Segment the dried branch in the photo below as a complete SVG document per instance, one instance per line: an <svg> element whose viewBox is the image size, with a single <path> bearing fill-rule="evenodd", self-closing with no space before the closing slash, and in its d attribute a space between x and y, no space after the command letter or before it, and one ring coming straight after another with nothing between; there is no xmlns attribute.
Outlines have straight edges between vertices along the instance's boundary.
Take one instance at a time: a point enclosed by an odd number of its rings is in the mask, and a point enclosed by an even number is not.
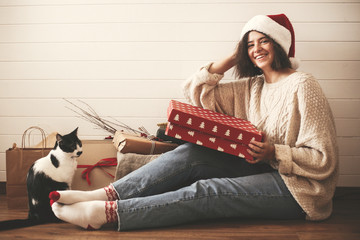
<svg viewBox="0 0 360 240"><path fill-rule="evenodd" d="M143 128L143 127L138 130L134 129L118 120L113 118L114 117L107 117L112 119L112 121L103 118L98 115L97 113L90 105L83 101L79 100L76 101L78 101L86 107L85 109L68 100L69 99L63 99L74 107L75 108L65 107L67 108L78 115L77 117L87 121L112 134L116 134L114 133L119 130L126 131L130 132L147 136L149 135L145 128Z"/></svg>

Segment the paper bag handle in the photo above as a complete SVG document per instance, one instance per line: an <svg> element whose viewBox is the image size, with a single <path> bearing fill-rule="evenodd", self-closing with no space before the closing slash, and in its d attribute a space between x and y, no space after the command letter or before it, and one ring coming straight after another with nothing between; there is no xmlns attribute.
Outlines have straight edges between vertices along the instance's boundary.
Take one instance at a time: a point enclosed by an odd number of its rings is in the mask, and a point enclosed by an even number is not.
<svg viewBox="0 0 360 240"><path fill-rule="evenodd" d="M39 130L41 134L42 140L42 149L45 149L47 145L46 142L46 135L43 129L39 127L35 126L32 126L30 127L24 131L22 138L22 148L25 148L26 136L27 134L28 136L28 144L30 141L30 137L32 130Z"/></svg>

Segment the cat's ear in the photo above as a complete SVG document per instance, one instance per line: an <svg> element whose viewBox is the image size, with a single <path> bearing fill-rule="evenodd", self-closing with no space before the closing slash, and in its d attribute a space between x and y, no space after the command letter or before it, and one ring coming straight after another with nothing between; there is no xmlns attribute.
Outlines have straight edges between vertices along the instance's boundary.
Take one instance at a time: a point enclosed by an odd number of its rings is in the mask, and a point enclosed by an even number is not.
<svg viewBox="0 0 360 240"><path fill-rule="evenodd" d="M57 142L59 142L64 138L59 134L57 134L56 137Z"/></svg>
<svg viewBox="0 0 360 240"><path fill-rule="evenodd" d="M77 135L78 127L72 132L71 133L71 134L76 135Z"/></svg>

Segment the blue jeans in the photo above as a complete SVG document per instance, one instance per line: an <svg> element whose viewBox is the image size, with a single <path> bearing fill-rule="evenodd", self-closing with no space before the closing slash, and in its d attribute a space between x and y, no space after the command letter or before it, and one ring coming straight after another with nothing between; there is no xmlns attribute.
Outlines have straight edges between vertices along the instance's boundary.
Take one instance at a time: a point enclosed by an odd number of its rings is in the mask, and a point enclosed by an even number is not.
<svg viewBox="0 0 360 240"><path fill-rule="evenodd" d="M118 200L119 231L124 230L148 228L169 226L198 220L235 217L241 218L297 219L306 217L301 208L291 195L277 171L266 164L250 164L241 158L192 144L186 143L173 150L162 155L146 165L113 183L113 185L121 200Z"/></svg>

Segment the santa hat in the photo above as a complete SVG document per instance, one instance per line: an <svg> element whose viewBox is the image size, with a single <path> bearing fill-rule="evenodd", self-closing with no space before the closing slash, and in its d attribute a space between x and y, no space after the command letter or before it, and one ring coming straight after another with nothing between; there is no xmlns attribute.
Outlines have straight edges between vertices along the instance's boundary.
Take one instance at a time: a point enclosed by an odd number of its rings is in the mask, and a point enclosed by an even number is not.
<svg viewBox="0 0 360 240"><path fill-rule="evenodd" d="M285 51L288 55L289 59L290 59L292 68L296 70L299 66L299 61L295 57L295 36L294 31L292 25L290 21L285 14L280 14L276 15L258 15L249 20L244 27L241 33L241 40L245 34L250 31L254 30L263 33L267 35L276 41Z"/></svg>

